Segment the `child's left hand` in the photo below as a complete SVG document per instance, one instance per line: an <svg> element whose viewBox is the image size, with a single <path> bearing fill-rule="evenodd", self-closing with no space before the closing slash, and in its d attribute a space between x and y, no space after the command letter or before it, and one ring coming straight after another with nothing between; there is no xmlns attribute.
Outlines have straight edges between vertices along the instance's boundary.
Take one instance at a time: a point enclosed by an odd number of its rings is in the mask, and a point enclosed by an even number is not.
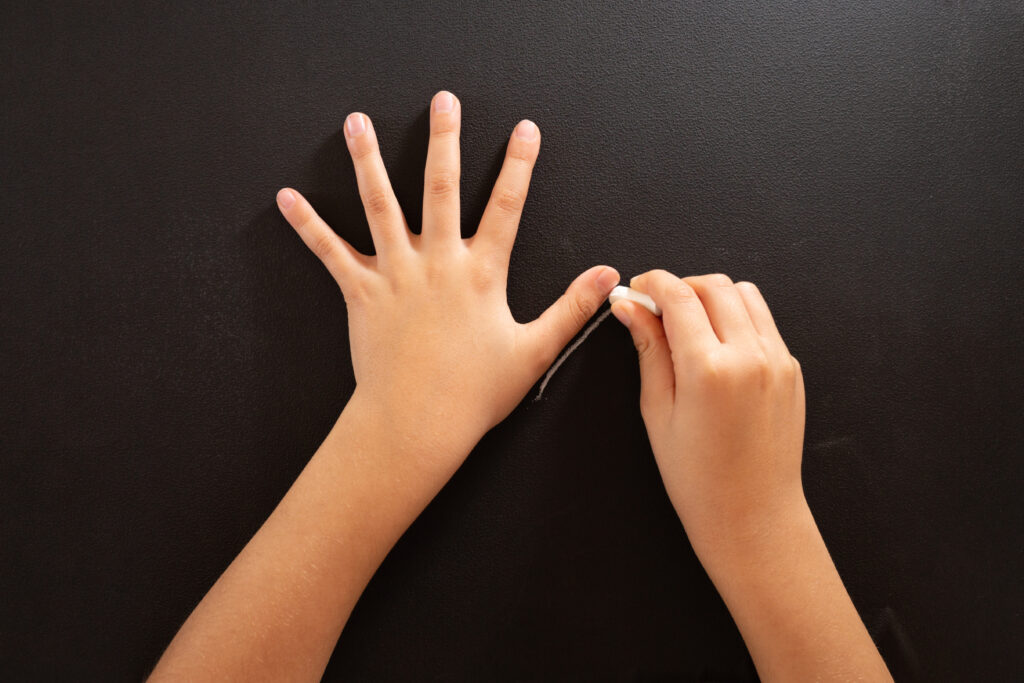
<svg viewBox="0 0 1024 683"><path fill-rule="evenodd" d="M474 237L461 238L459 185L461 104L444 90L433 97L430 119L431 129L424 180L422 235L411 234L387 176L372 125L367 116L356 112L346 119L345 134L377 256L362 255L334 233L295 189L282 189L277 196L281 212L338 281L348 309L351 351L357 385L354 397L370 408L364 413L382 416L398 440L419 440L439 455L445 481L486 431L505 418L619 282L616 270L597 265L577 277L566 293L536 320L522 325L514 320L506 301L507 267L540 142L539 129L527 119L518 124L508 144L505 161Z"/></svg>

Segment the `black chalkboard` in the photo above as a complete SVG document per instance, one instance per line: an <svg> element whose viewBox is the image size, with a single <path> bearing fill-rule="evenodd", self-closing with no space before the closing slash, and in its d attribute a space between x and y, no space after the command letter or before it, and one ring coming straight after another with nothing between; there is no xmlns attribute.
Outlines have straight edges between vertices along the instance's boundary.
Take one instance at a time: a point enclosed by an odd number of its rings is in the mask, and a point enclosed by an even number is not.
<svg viewBox="0 0 1024 683"><path fill-rule="evenodd" d="M803 471L809 501L849 592L899 680L1012 680L1024 672L1024 513L1022 509L1024 281L1024 8L1021 3L785 2L768 3L487 3L341 3L296 7L272 3L6 3L1 15L0 214L0 444L0 669L7 680L137 680L146 675L191 609L265 519L328 431L353 388L343 300L333 280L280 216L273 199L282 185L302 190L337 231L366 252L371 247L340 125L351 110L372 115L396 191L412 225L419 225L429 97L448 88L463 102L463 217L472 232L496 177L509 131L521 117L538 122L544 140L511 265L508 299L518 320L533 319L586 267L607 262L627 277L658 266L683 275L719 272L758 283L805 375L808 412ZM527 400L489 435L391 553L357 606L327 671L326 680L750 680L756 677L741 638L691 549L662 488L639 414L636 357L625 329L609 320L562 367L538 404Z"/></svg>

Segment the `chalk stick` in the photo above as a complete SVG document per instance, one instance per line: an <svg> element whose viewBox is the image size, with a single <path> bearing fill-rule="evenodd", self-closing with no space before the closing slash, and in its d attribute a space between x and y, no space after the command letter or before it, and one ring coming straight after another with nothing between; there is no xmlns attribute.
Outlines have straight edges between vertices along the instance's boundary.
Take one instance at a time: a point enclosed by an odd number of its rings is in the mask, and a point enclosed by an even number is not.
<svg viewBox="0 0 1024 683"><path fill-rule="evenodd" d="M620 300L628 300L644 307L656 316L661 316L662 312L652 298L648 295L625 286L616 286L611 292L608 298L610 305Z"/></svg>

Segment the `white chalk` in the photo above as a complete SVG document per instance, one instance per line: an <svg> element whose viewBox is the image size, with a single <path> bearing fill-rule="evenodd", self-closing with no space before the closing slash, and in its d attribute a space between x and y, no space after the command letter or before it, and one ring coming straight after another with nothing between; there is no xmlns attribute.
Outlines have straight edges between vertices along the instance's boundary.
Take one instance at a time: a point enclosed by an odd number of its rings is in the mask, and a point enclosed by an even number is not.
<svg viewBox="0 0 1024 683"><path fill-rule="evenodd" d="M620 300L627 300L643 306L653 314L657 316L661 316L662 312L652 298L648 295L625 286L616 286L611 292L608 298L611 305Z"/></svg>

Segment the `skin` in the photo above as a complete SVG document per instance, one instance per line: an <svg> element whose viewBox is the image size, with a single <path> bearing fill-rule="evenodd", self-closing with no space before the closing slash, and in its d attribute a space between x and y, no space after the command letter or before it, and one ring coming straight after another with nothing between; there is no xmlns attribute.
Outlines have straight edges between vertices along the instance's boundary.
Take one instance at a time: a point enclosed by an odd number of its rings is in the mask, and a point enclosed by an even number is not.
<svg viewBox="0 0 1024 683"><path fill-rule="evenodd" d="M484 433L506 417L599 307L620 278L613 268L598 265L581 274L537 320L516 323L505 299L509 259L540 144L540 132L531 121L520 121L509 140L505 161L475 235L463 240L459 222L459 100L444 90L432 98L421 235L411 233L388 180L370 118L359 112L346 118L345 133L377 255L360 254L330 229L297 191L286 187L278 193L278 206L289 223L334 276L346 301L356 388L329 434L272 514L190 614L148 680L319 680L359 595L392 546L448 480ZM613 310L630 329L639 352L642 379L641 408L668 493L700 557L736 619L763 679L891 680L838 577L803 499L799 469L803 427L803 390L798 366L786 350L755 287L719 276L680 279L660 270L634 278L632 286L650 294L665 311L662 320L624 301Z"/></svg>
<svg viewBox="0 0 1024 683"><path fill-rule="evenodd" d="M763 681L891 681L891 676L851 602L805 501L800 472L806 401L800 364L791 356L757 287L749 282L735 283L723 273L681 278L659 269L633 278L630 286L651 296L664 313L660 319L634 303L620 300L612 306L613 313L629 329L638 352L641 376L641 411L665 487L698 556L736 621Z"/></svg>

